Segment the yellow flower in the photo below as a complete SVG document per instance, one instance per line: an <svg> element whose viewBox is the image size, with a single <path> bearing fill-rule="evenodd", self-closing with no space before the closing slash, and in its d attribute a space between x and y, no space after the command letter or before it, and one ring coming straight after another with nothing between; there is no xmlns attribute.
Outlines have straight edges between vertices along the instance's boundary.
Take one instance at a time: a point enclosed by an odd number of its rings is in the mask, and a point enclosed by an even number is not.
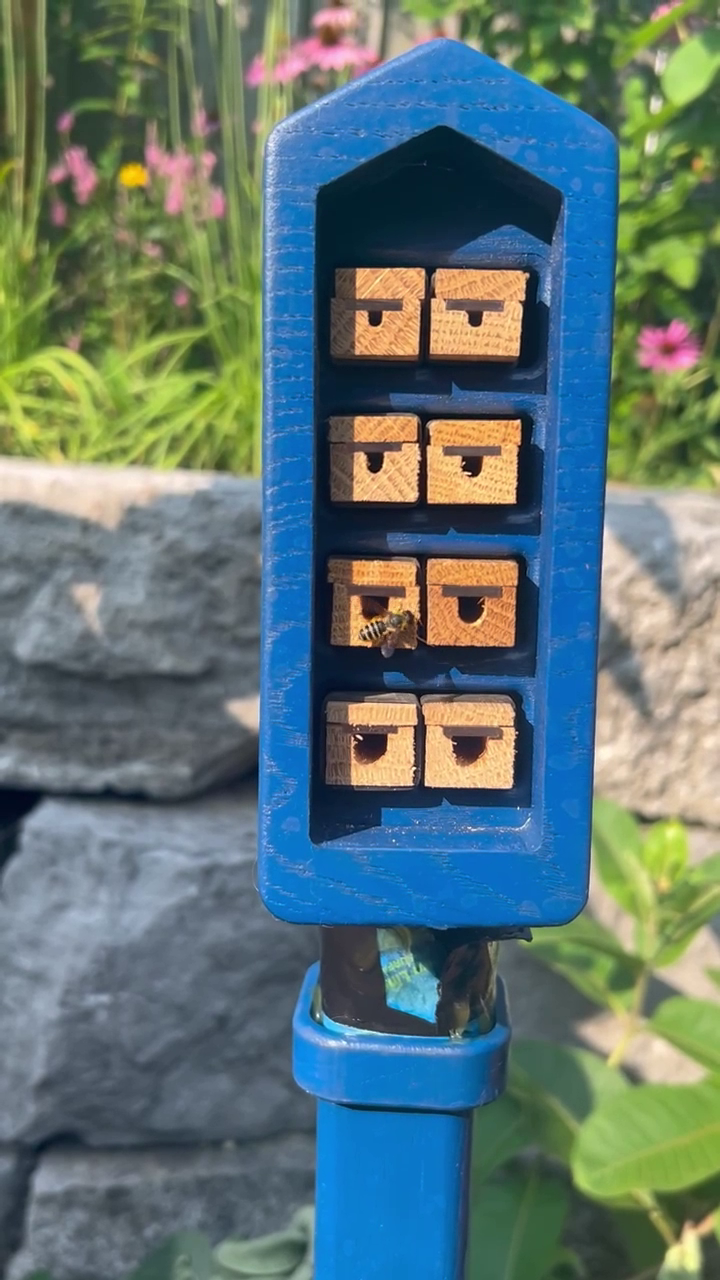
<svg viewBox="0 0 720 1280"><path fill-rule="evenodd" d="M123 166L119 172L118 179L121 185L128 189L144 187L148 184L148 171L141 163L130 163Z"/></svg>

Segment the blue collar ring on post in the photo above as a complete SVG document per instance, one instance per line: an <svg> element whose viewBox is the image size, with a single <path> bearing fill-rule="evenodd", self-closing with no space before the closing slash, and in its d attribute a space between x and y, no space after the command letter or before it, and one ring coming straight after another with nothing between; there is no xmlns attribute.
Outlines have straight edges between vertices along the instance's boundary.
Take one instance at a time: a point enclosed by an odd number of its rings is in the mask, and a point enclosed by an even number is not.
<svg viewBox="0 0 720 1280"><path fill-rule="evenodd" d="M599 605L617 201L617 147L610 133L582 112L463 44L437 39L377 68L280 123L266 151L263 628L261 707L259 890L270 912L287 921L323 926L321 967L309 973L294 1023L296 1080L319 1099L315 1280L463 1280L472 1108L492 1102L503 1088L510 1031L503 989L496 977L497 940L571 921L585 905L588 884Z"/></svg>

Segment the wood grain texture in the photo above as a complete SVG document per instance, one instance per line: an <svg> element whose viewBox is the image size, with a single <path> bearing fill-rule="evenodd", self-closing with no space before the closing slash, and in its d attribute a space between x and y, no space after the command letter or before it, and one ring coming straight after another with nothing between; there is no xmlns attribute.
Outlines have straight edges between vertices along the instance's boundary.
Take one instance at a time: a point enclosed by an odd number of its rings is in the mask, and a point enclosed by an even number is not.
<svg viewBox="0 0 720 1280"><path fill-rule="evenodd" d="M426 570L427 592L427 620L426 639L429 646L457 646L490 648L514 646L516 637L518 564L512 561L468 560L443 560L428 560ZM455 596L451 594L452 588L476 588L476 594Z"/></svg>
<svg viewBox="0 0 720 1280"><path fill-rule="evenodd" d="M433 420L428 425L428 442L426 452L427 480L427 503L432 504L454 505L459 504L510 505L517 503L519 456L521 437L521 421L517 420ZM456 449L464 445L473 448L499 448L501 452L478 457L446 452L446 448Z"/></svg>
<svg viewBox="0 0 720 1280"><path fill-rule="evenodd" d="M515 728L515 705L510 697L499 695L463 695L453 696L431 695L421 698L421 709L425 728L423 770L424 785L431 788L463 788L507 790L513 786L514 778L516 735ZM453 728L464 730L462 734L452 735ZM477 729L477 734L468 734L468 729Z"/></svg>
<svg viewBox="0 0 720 1280"><path fill-rule="evenodd" d="M344 558L332 558L328 561L327 578L333 589L330 641L332 645L366 648L373 648L372 642L359 639L359 632L375 617L382 613L382 604L390 612L411 611L417 620L420 614L419 566L417 560L399 558L383 560ZM417 647L417 627L411 628L398 639L396 648L413 649ZM381 607L376 609L372 601L378 601ZM367 587L367 593L357 589Z"/></svg>
<svg viewBox="0 0 720 1280"><path fill-rule="evenodd" d="M439 269L434 275L430 322L430 358L506 362L518 360L520 354L524 306L528 277L527 273L507 270ZM462 300L476 303L486 301L503 302L502 311L489 310L474 314L462 309L453 309L446 304Z"/></svg>
<svg viewBox="0 0 720 1280"><path fill-rule="evenodd" d="M359 359L403 361L419 359L423 297L427 288L426 273L421 268L344 268L335 271L335 297L331 302L331 356L338 361ZM383 309L380 304L387 300L401 301L401 310ZM356 303L369 302L367 309L360 309ZM378 305L373 308L371 300L377 300Z"/></svg>
<svg viewBox="0 0 720 1280"><path fill-rule="evenodd" d="M418 779L418 701L411 695L379 695L333 694L326 700L325 780L329 786L381 789L404 789L416 786Z"/></svg>
<svg viewBox="0 0 720 1280"><path fill-rule="evenodd" d="M368 503L392 505L417 503L420 495L420 463L419 420L414 415L397 415L376 416L361 415L331 418L329 423L330 459L330 500L335 503ZM372 447L379 444L392 444L394 448L382 451Z"/></svg>

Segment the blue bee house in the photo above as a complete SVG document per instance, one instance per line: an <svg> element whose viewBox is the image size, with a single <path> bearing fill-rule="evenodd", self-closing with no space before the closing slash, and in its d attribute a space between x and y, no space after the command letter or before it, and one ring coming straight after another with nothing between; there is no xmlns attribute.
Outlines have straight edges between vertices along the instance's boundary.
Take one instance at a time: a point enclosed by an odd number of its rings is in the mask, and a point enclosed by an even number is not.
<svg viewBox="0 0 720 1280"><path fill-rule="evenodd" d="M535 926L565 924L584 906L588 881L600 576L615 246L617 161L613 136L585 114L464 45L440 39L419 47L282 122L269 139L266 162L263 636L261 704L259 886L266 907L285 920L336 925ZM358 637L368 627L385 632L386 648ZM387 622L407 612L410 625Z"/></svg>

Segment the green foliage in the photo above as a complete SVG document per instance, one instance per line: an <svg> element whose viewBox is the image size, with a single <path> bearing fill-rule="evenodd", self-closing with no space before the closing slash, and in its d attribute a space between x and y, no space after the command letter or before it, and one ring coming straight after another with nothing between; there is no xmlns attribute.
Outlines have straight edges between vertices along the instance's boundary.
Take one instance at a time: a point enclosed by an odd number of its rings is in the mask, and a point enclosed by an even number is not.
<svg viewBox="0 0 720 1280"><path fill-rule="evenodd" d="M720 105L720 41L715 0L684 0L648 20L631 0L575 0L559 6L552 0L404 0L405 10L439 23L452 16L459 20L462 37L601 120L618 136L620 147L620 205L613 387L609 457L610 478L645 483L691 483L713 488L720 484L720 287L720 222L717 195L720 167L716 122ZM674 320L686 325L691 346L673 371L655 350L648 368L639 365L639 336L649 329L663 330Z"/></svg>
<svg viewBox="0 0 720 1280"><path fill-rule="evenodd" d="M555 1197L560 1170L578 1193L602 1204L612 1216L616 1238L627 1254L627 1279L686 1280L703 1276L704 1241L716 1232L720 1216L720 1007L711 1001L672 996L647 1015L649 977L681 954L701 927L719 911L720 855L711 856L696 866L689 865L687 833L679 822L659 822L644 834L632 816L610 801L595 800L593 835L595 865L605 888L623 909L635 943L629 946L584 914L566 928L539 930L530 952L600 1006L612 1010L620 1020L619 1038L607 1061L589 1051L538 1041L519 1041L513 1045L508 1092L504 1098L475 1114L473 1213L483 1215L473 1231L498 1232L498 1249L503 1250L513 1203L520 1249L524 1231L520 1205L536 1203L537 1187L547 1181L549 1202ZM691 1085L634 1085L621 1069L629 1046L641 1031L659 1036L707 1070L707 1077ZM560 1263L547 1245L538 1280L556 1280ZM564 1217L547 1211L547 1229L561 1245ZM497 1229L486 1209L488 1195L497 1208ZM469 1280L484 1273L479 1261Z"/></svg>

